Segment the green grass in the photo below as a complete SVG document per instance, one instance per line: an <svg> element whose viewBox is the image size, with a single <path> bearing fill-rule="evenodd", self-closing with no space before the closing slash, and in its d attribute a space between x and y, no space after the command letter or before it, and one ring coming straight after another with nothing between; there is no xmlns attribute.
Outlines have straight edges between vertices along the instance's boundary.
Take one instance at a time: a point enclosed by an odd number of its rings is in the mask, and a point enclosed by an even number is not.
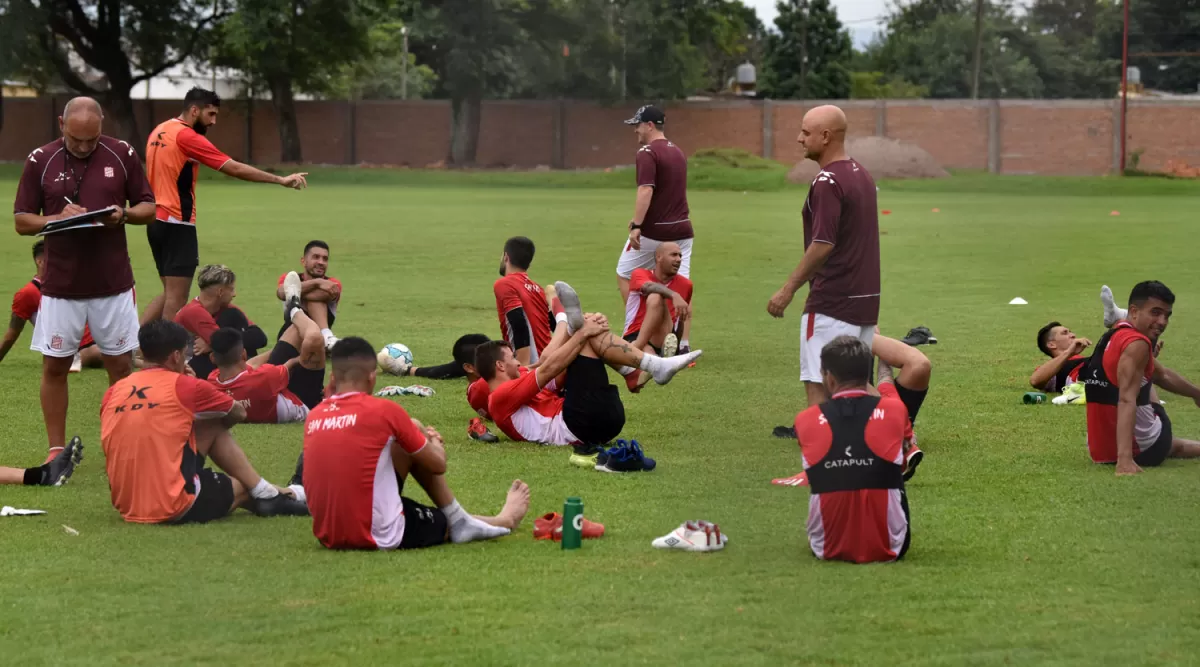
<svg viewBox="0 0 1200 667"><path fill-rule="evenodd" d="M1175 462L1124 480L1086 459L1083 409L1020 404L1026 378L1038 361L1033 332L1052 317L1095 337L1100 329L1097 289L1105 281L1120 294L1141 278L1162 278L1180 296L1161 360L1189 376L1200 376L1195 238L1195 197L1163 195L1179 181L1061 180L1063 188L1009 188L1046 179L1008 180L969 175L926 184L882 185L883 331L898 336L916 324L930 325L942 344L926 349L934 364L934 384L918 426L927 461L910 487L914 545L905 562L884 567L815 562L803 534L808 492L768 484L800 466L796 444L769 438L771 426L789 421L803 405L797 365L799 299L782 322L767 317L765 303L800 257L802 192L693 192L697 321L692 339L706 357L669 386L626 397L629 430L660 463L653 473L615 477L568 466L566 450L523 444L473 445L463 433L469 415L462 382L436 382L437 397L400 402L447 436L452 486L468 510L494 513L510 480L521 477L533 487L532 514L516 535L498 541L409 553L331 553L317 546L306 520L237 517L204 527L125 526L110 505L96 418L105 380L98 370L72 377L70 425L87 443L86 461L65 489L0 488L0 504L48 509L48 516L0 519L0 664L666 664L1181 664L1194 662L1200 634L1196 463ZM338 333L409 344L421 364L444 361L457 334L498 329L490 286L505 237L526 233L539 243L532 276L543 283L565 278L578 288L586 306L618 318L622 310L611 275L633 198L627 177L622 189L529 186L544 175L519 175L525 187L497 188L498 175L371 172L375 182L331 184L319 170L305 193L219 181L204 182L199 195L202 258L233 266L240 276L238 304L270 330L278 319L275 278L295 265L305 240L322 237L333 245L332 272L346 283ZM18 466L40 462L44 448L37 389L39 366L26 335L0 367L0 462ZM607 524L608 536L572 553L532 539L532 515L558 510L568 494L582 496L588 517ZM298 426L239 426L235 434L259 470L275 482L286 481L302 439ZM686 518L716 520L731 537L729 548L717 554L660 553L648 544ZM30 277L29 239L1 236L0 286L13 291ZM129 245L144 301L157 284L144 234L133 229ZM1197 435L1200 416L1188 400L1167 397L1177 434ZM1017 295L1031 305L1006 306Z"/></svg>

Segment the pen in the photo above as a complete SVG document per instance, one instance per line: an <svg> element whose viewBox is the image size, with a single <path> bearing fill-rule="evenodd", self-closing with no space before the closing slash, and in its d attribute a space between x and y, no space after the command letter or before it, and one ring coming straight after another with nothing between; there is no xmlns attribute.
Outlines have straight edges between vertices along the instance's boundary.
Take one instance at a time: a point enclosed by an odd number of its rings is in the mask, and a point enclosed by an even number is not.
<svg viewBox="0 0 1200 667"><path fill-rule="evenodd" d="M69 197L64 196L65 201L70 205L74 205L74 204Z"/></svg>

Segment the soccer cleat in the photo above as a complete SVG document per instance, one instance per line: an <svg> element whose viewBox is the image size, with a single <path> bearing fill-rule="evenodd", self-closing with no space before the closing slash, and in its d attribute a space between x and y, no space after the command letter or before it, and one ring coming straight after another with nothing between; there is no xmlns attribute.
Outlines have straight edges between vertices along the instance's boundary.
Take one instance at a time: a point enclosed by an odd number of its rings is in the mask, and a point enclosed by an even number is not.
<svg viewBox="0 0 1200 667"><path fill-rule="evenodd" d="M294 474L289 482L289 486L303 486L303 467L304 459L302 451L298 458Z"/></svg>
<svg viewBox="0 0 1200 667"><path fill-rule="evenodd" d="M1086 400L1085 385L1079 382L1070 384L1063 388L1062 394L1052 399L1052 404L1059 405L1086 405Z"/></svg>
<svg viewBox="0 0 1200 667"><path fill-rule="evenodd" d="M636 457L642 460L644 471L650 471L656 469L656 460L645 456L643 451L640 445L636 439L629 441L629 448L634 450Z"/></svg>
<svg viewBox="0 0 1200 667"><path fill-rule="evenodd" d="M499 441L498 437L490 432L486 425L481 418L477 417L470 420L467 432L470 439L475 441L487 443L494 443Z"/></svg>
<svg viewBox="0 0 1200 667"><path fill-rule="evenodd" d="M903 473L903 480L908 481L914 476L917 468L923 460L924 456L923 452L914 444L905 455L905 465Z"/></svg>
<svg viewBox="0 0 1200 667"><path fill-rule="evenodd" d="M599 455L605 451L605 447L600 445L587 445L581 444L575 446L569 461L571 465L592 469L597 465Z"/></svg>
<svg viewBox="0 0 1200 667"><path fill-rule="evenodd" d="M630 393L639 393L642 389L652 378L651 374L645 372L640 370L635 370L624 377Z"/></svg>
<svg viewBox="0 0 1200 667"><path fill-rule="evenodd" d="M789 486L808 486L808 480L806 472L802 472L790 477L773 479L771 483L774 485Z"/></svg>
<svg viewBox="0 0 1200 667"><path fill-rule="evenodd" d="M660 385L666 385L677 373L690 365L703 354L703 350L697 350L686 355L673 357L667 361L666 367L659 372L652 373L655 382Z"/></svg>
<svg viewBox="0 0 1200 667"><path fill-rule="evenodd" d="M693 521L687 521L670 533L652 541L652 546L661 549L677 549L695 552L709 552L723 549L727 541L720 533L719 526L707 522Z"/></svg>
<svg viewBox="0 0 1200 667"><path fill-rule="evenodd" d="M269 499L262 499L250 498L248 508L251 512L262 517L287 516L310 516L310 512L306 504L297 499L281 493Z"/></svg>
<svg viewBox="0 0 1200 667"><path fill-rule="evenodd" d="M727 543L729 538L728 535L723 533L718 525L704 520L699 520L695 522L700 526L710 527L716 533L717 537L722 544Z"/></svg>
<svg viewBox="0 0 1200 667"><path fill-rule="evenodd" d="M56 487L64 485L70 478L76 466L82 461L83 451L83 445L79 437L75 435L65 448L60 448L56 456L43 465L42 486L52 486Z"/></svg>
<svg viewBox="0 0 1200 667"><path fill-rule="evenodd" d="M71 373L78 373L82 371L82 362L81 357L78 353L75 354L71 365L69 371Z"/></svg>
<svg viewBox="0 0 1200 667"><path fill-rule="evenodd" d="M784 439L797 439L797 435L794 426L785 425L775 426L772 432L773 437Z"/></svg>
<svg viewBox="0 0 1200 667"><path fill-rule="evenodd" d="M924 326L919 326L911 329L905 337L901 340L906 344L914 347L922 345L937 345L938 339L932 335L930 329Z"/></svg>
<svg viewBox="0 0 1200 667"><path fill-rule="evenodd" d="M675 333L670 333L665 337L662 349L661 357L666 358L675 356L679 350L679 340Z"/></svg>
<svg viewBox="0 0 1200 667"><path fill-rule="evenodd" d="M561 514L556 512L546 514L535 519L534 540L546 540L561 541L563 518ZM602 537L605 532L605 525L582 518L582 539L596 539Z"/></svg>
<svg viewBox="0 0 1200 667"><path fill-rule="evenodd" d="M559 300L567 317L569 326L572 331L578 331L582 329L584 325L584 319L580 300L574 289L568 284L558 280L554 285L557 299Z"/></svg>
<svg viewBox="0 0 1200 667"><path fill-rule="evenodd" d="M291 271L285 277L282 285L285 303L291 302L294 299L299 301L302 294L302 280L297 272Z"/></svg>
<svg viewBox="0 0 1200 667"><path fill-rule="evenodd" d="M49 447L47 455L42 465L48 464L56 458L66 448L62 447Z"/></svg>

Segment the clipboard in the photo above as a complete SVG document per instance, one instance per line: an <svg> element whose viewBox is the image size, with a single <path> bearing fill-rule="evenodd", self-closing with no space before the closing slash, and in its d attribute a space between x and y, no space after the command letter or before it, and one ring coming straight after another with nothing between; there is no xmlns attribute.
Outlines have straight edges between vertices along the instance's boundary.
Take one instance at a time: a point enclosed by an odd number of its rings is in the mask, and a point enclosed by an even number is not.
<svg viewBox="0 0 1200 667"><path fill-rule="evenodd" d="M63 219L48 222L36 236L44 236L55 233L93 227L104 226L98 219L106 217L120 210L115 205L95 211L90 211Z"/></svg>

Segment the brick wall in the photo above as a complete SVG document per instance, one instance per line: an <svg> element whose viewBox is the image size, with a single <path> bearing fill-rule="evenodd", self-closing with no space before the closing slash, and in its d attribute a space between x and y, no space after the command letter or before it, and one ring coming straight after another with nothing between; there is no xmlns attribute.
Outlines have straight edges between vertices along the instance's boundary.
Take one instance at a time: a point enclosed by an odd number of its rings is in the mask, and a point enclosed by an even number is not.
<svg viewBox="0 0 1200 667"><path fill-rule="evenodd" d="M948 168L991 169L1002 173L1109 174L1119 158L1118 104L1113 100L1047 101L901 100L897 101L839 101L848 117L850 137L881 134L921 146ZM493 101L483 104L477 162L481 167L538 167L595 168L631 164L637 147L632 130L621 122L631 114L634 104L610 106L580 101ZM300 102L296 106L305 162L332 164L370 163L423 167L446 159L451 131L451 108L447 101ZM819 102L712 101L668 104L668 135L689 154L703 148L724 147L739 148L789 164L802 159L796 140L804 113ZM1130 102L1128 117L1128 152L1141 151L1143 168L1158 169L1171 159L1200 167L1200 102L1155 100ZM278 160L280 143L276 115L268 101L228 101L223 105L219 121L208 136L233 158L267 165ZM22 161L31 149L57 137L55 119L66 98L4 99L5 124L0 133L0 161ZM155 124L177 113L177 102L135 100L140 131L148 134Z"/></svg>

